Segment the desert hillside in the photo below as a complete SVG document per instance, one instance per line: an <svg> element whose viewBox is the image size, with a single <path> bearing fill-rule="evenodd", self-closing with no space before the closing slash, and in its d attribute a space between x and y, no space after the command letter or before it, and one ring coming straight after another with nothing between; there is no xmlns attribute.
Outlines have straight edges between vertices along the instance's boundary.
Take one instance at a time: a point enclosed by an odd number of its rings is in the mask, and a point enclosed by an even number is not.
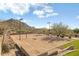
<svg viewBox="0 0 79 59"><path fill-rule="evenodd" d="M27 29L27 31L31 29L32 29L34 28L30 26L23 22L16 19L12 19L11 17L11 19L0 21L0 33L3 32L4 29L12 29L16 31L18 31L20 29L22 31L26 31Z"/></svg>

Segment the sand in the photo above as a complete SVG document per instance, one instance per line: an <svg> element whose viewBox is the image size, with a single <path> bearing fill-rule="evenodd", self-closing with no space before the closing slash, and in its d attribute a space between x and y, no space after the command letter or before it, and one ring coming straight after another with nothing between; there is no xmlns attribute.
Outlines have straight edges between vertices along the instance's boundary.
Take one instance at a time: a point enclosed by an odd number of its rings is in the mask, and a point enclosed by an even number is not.
<svg viewBox="0 0 79 59"><path fill-rule="evenodd" d="M21 35L21 40L19 40L19 36L17 35L13 35L11 36L14 42L18 44L18 46L23 48L29 55L40 55L42 53L46 52L50 52L51 50L55 50L55 48L65 44L69 42L65 40L66 41L53 41L50 43L47 42L49 41L45 41L41 39L47 35L40 34L42 35L34 34L28 34L26 39L26 35Z"/></svg>

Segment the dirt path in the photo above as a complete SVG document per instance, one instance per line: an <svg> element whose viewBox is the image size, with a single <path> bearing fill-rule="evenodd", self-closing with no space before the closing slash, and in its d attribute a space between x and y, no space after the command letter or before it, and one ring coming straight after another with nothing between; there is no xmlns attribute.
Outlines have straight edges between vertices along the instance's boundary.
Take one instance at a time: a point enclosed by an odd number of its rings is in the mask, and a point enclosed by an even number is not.
<svg viewBox="0 0 79 59"><path fill-rule="evenodd" d="M49 52L50 54L50 50L54 51L52 50L55 49L55 48L60 46L69 42L70 41L54 41L50 43L46 42L48 41L43 41L41 38L44 36L37 36L34 34L30 34L26 36L28 37L26 39L25 35L23 35L21 36L21 40L19 40L19 36L17 35L13 35L12 37L15 42L19 45L26 51L31 55L38 55L45 52Z"/></svg>

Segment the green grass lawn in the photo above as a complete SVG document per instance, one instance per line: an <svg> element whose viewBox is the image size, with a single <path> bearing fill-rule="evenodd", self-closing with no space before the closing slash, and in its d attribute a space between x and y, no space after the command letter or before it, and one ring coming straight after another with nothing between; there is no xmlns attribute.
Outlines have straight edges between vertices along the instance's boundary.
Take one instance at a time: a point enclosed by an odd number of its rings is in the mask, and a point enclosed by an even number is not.
<svg viewBox="0 0 79 59"><path fill-rule="evenodd" d="M64 56L79 56L79 50L75 50L75 51L65 54Z"/></svg>
<svg viewBox="0 0 79 59"><path fill-rule="evenodd" d="M76 49L79 49L79 40L74 40L69 43L64 45L63 47L65 48L71 45L75 46Z"/></svg>
<svg viewBox="0 0 79 59"><path fill-rule="evenodd" d="M64 45L63 47L65 48L71 45L73 45L75 47L75 51L65 54L65 56L79 56L79 40L75 40L69 43Z"/></svg>

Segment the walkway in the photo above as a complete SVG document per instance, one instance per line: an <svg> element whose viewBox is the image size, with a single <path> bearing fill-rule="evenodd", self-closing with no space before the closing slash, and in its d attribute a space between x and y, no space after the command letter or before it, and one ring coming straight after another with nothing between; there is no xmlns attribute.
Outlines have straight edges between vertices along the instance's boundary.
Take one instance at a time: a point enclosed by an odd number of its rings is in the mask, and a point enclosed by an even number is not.
<svg viewBox="0 0 79 59"><path fill-rule="evenodd" d="M40 36L36 37L35 35L29 35L27 39L26 38L24 35L21 37L21 40L19 40L19 36L17 35L13 35L11 36L13 40L21 49L21 51L22 49L27 56L27 52L30 56L43 55L48 55L52 54L53 52L57 50L58 49L55 49L55 48L67 43L69 42L67 41L54 41L50 43L49 43L46 41L41 40L41 37ZM53 50L54 48L55 50ZM35 40L35 38L36 38L36 39ZM52 50L52 53L51 52Z"/></svg>

